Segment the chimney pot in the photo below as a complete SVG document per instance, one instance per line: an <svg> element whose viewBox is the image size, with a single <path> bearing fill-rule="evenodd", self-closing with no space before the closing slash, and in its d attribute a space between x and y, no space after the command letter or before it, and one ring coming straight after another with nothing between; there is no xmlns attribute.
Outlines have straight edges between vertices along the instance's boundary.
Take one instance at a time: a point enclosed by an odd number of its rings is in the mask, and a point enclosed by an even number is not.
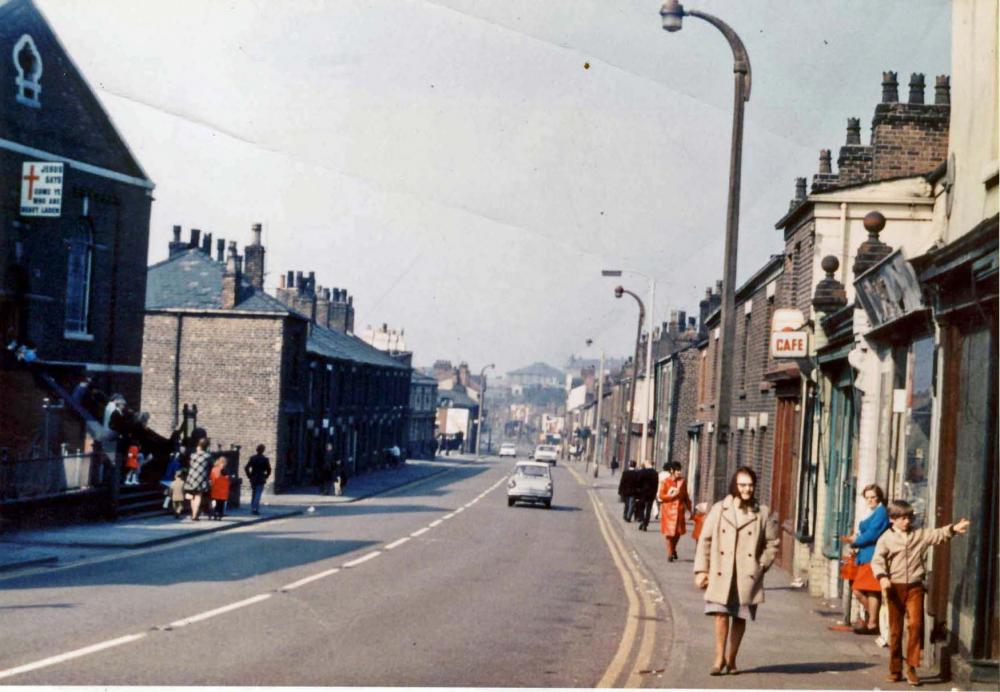
<svg viewBox="0 0 1000 692"><path fill-rule="evenodd" d="M225 258L224 256L225 250L225 241L222 237L216 240L216 253L218 262L224 262Z"/></svg>
<svg viewBox="0 0 1000 692"><path fill-rule="evenodd" d="M946 75L937 75L935 82L935 105L950 105L950 77Z"/></svg>
<svg viewBox="0 0 1000 692"><path fill-rule="evenodd" d="M180 225L174 225L172 230L173 234L173 240L175 243L180 242L180 239L182 228Z"/></svg>
<svg viewBox="0 0 1000 692"><path fill-rule="evenodd" d="M201 248L203 253L210 257L211 257L212 241L212 233L205 233L202 239L202 244Z"/></svg>
<svg viewBox="0 0 1000 692"><path fill-rule="evenodd" d="M820 149L819 172L821 174L832 174L831 157L831 153L829 149Z"/></svg>
<svg viewBox="0 0 1000 692"><path fill-rule="evenodd" d="M308 283L307 290L311 292L315 292L315 285L316 287L315 278L315 271L310 271L308 275Z"/></svg>
<svg viewBox="0 0 1000 692"><path fill-rule="evenodd" d="M882 87L882 103L893 103L898 102L898 88L897 73L890 71L883 72Z"/></svg>
<svg viewBox="0 0 1000 692"><path fill-rule="evenodd" d="M849 145L861 145L860 134L860 118L848 118L846 144Z"/></svg>
<svg viewBox="0 0 1000 692"><path fill-rule="evenodd" d="M924 75L921 73L912 73L909 85L909 103L920 105L924 104L924 92L925 84Z"/></svg>
<svg viewBox="0 0 1000 692"><path fill-rule="evenodd" d="M807 179L804 177L797 177L795 181L795 200L798 201L805 200L807 195L806 191L807 189Z"/></svg>
<svg viewBox="0 0 1000 692"><path fill-rule="evenodd" d="M278 288L283 290L286 286L286 278L283 274L278 276Z"/></svg>
<svg viewBox="0 0 1000 692"><path fill-rule="evenodd" d="M301 294L305 289L303 272L299 271L295 271L295 289L296 287Z"/></svg>
<svg viewBox="0 0 1000 692"><path fill-rule="evenodd" d="M259 223L253 223L252 226L252 245L258 246L261 245L261 237L262 225Z"/></svg>
<svg viewBox="0 0 1000 692"><path fill-rule="evenodd" d="M190 240L189 247L194 248L200 247L200 241L201 233L200 229L192 228L190 232Z"/></svg>
<svg viewBox="0 0 1000 692"><path fill-rule="evenodd" d="M295 283L294 272L290 270L287 273L287 288L295 288Z"/></svg>

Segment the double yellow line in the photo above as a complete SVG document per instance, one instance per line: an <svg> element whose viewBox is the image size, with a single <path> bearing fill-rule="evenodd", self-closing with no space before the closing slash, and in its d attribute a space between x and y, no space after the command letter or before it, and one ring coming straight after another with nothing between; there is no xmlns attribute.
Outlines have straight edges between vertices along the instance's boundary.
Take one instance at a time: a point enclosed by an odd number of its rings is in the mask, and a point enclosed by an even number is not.
<svg viewBox="0 0 1000 692"><path fill-rule="evenodd" d="M588 488L588 495L593 506L600 530L607 544L614 563L621 576L628 603L628 608L625 627L615 655L596 686L600 688L620 687L633 688L641 687L642 679L639 671L648 671L651 666L656 638L655 634L656 610L655 604L643 584L643 578L636 563L629 557L627 549L619 535L615 531L604 507L593 490ZM586 487L586 483L572 468L567 467L581 485ZM625 670L630 659L634 659L631 670ZM624 682L617 684L624 676Z"/></svg>

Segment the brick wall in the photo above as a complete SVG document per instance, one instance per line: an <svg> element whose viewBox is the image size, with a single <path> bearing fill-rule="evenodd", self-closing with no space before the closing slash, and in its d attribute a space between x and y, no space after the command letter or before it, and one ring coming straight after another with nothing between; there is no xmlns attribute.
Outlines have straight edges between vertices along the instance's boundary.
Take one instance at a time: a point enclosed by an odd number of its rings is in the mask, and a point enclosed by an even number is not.
<svg viewBox="0 0 1000 692"><path fill-rule="evenodd" d="M278 436L279 413L284 371L282 366L285 319L276 317L150 313L145 320L142 387L144 407L151 415L150 424L154 429L169 430L175 425L175 409L186 403L198 405L198 424L207 430L214 445L221 444L226 450L233 444L242 445L241 457L246 458L258 444L266 444L273 463L282 452Z"/></svg>
<svg viewBox="0 0 1000 692"><path fill-rule="evenodd" d="M685 470L688 466L689 448L690 444L688 430L691 425L697 422L698 375L700 362L700 352L698 348L689 348L674 355L676 372L674 384L674 423L668 460L682 464Z"/></svg>

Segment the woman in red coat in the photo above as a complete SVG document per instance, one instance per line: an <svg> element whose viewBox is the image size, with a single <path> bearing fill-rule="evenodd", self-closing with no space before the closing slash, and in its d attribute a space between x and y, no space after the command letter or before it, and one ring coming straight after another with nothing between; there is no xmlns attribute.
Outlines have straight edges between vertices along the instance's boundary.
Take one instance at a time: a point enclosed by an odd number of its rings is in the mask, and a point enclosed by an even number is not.
<svg viewBox="0 0 1000 692"><path fill-rule="evenodd" d="M211 518L218 521L223 518L230 490L230 480L229 476L226 472L226 460L223 458L218 458L215 463L210 475L210 492L213 503L213 510Z"/></svg>
<svg viewBox="0 0 1000 692"><path fill-rule="evenodd" d="M692 504L688 494L686 482L681 472L681 465L676 462L672 462L667 465L668 476L664 479L659 488L658 497L661 503L660 511L661 533L665 536L667 545L668 561L672 562L678 559L676 548L679 537L686 532L686 513L692 512Z"/></svg>

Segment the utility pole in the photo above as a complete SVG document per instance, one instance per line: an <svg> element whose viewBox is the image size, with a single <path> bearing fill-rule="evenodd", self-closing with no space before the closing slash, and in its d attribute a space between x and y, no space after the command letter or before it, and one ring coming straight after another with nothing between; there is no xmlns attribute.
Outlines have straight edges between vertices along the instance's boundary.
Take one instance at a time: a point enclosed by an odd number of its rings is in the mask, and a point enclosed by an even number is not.
<svg viewBox="0 0 1000 692"><path fill-rule="evenodd" d="M603 394L604 368L605 353L602 347L601 352L598 380L597 400L596 411L596 429L593 459L594 463L593 477L597 479L601 452L601 435L603 428L601 413Z"/></svg>

